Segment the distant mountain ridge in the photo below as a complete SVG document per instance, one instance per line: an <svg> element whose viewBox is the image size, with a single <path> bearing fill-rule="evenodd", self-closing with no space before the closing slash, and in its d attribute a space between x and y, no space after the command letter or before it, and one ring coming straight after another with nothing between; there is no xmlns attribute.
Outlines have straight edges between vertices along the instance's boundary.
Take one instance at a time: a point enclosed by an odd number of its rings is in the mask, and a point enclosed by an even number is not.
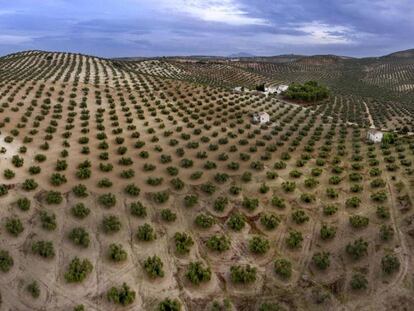
<svg viewBox="0 0 414 311"><path fill-rule="evenodd" d="M232 58L240 58L244 61L273 62L280 63L294 61L306 62L308 61L317 63L318 61L322 63L332 63L344 60L361 59L361 60L368 59L414 59L414 48L395 52L386 55L380 56L353 57L349 56L330 54L311 55L289 54L285 54L266 56L259 56L244 52L235 53L228 56L206 55L202 55L170 56L148 56L110 57L105 59L109 59L121 61L138 61L156 59L162 60L163 59L183 59L224 60ZM16 56L31 52L47 52L49 51L35 50L27 50L0 56L1 57L10 57L16 54ZM70 54L87 55L80 53L72 53ZM60 52L63 53L71 53L69 52ZM104 59L106 57L98 57ZM99 56L89 55L92 56L97 57Z"/></svg>
<svg viewBox="0 0 414 311"><path fill-rule="evenodd" d="M381 58L414 58L414 49L407 49L409 50L398 51L384 56Z"/></svg>
<svg viewBox="0 0 414 311"><path fill-rule="evenodd" d="M240 52L238 53L231 54L227 57L233 58L248 57L256 57L255 55L248 53L244 52Z"/></svg>

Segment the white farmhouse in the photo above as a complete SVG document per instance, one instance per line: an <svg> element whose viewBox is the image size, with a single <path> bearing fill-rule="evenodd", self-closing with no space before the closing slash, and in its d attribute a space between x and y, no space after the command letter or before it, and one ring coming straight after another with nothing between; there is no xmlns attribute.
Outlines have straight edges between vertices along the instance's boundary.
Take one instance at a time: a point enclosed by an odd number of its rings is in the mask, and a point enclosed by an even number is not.
<svg viewBox="0 0 414 311"><path fill-rule="evenodd" d="M370 141L375 142L373 143L381 142L383 138L383 132L375 129L369 129L367 133L367 139Z"/></svg>
<svg viewBox="0 0 414 311"><path fill-rule="evenodd" d="M270 87L265 87L265 93L270 94L276 93L278 88L279 87L272 86L268 86Z"/></svg>
<svg viewBox="0 0 414 311"><path fill-rule="evenodd" d="M276 86L273 86L265 87L265 93L268 94L272 94L277 93L275 94L280 94L288 89L289 86L287 85L280 85Z"/></svg>
<svg viewBox="0 0 414 311"><path fill-rule="evenodd" d="M277 89L276 93L279 94L280 94L288 89L290 87L287 85L279 85L277 88Z"/></svg>
<svg viewBox="0 0 414 311"><path fill-rule="evenodd" d="M254 113L252 119L253 123L265 124L266 123L270 121L270 117L268 113L264 112L257 112L259 113Z"/></svg>

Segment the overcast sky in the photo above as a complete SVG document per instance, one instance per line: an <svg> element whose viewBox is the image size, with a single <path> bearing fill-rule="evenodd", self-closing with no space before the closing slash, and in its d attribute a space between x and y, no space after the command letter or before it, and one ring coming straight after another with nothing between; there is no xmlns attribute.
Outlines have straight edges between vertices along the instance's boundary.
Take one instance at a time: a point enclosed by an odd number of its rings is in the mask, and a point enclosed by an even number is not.
<svg viewBox="0 0 414 311"><path fill-rule="evenodd" d="M354 56L377 56L404 49L414 48L414 0L18 0L6 1L0 0L0 55L31 49L78 52L106 57L127 56L197 55L226 55L243 52L259 55L296 54L336 54Z"/></svg>

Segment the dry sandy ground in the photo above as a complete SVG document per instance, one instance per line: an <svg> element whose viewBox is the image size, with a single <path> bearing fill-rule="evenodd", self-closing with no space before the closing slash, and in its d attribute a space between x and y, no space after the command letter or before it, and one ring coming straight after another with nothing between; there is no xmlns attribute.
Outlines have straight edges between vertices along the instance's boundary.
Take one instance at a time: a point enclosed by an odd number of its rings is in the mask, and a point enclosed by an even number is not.
<svg viewBox="0 0 414 311"><path fill-rule="evenodd" d="M7 150L5 154L0 154L0 172L7 168L13 169L17 176L7 181L1 173L0 182L16 186L1 200L0 248L8 250L14 259L13 269L6 273L0 273L1 310L72 310L75 305L83 303L87 310L119 310L104 297L108 288L127 282L137 294L135 302L122 310L153 310L159 301L167 297L176 298L182 302L183 310L210 310L212 301L230 298L235 310L257 310L262 301L277 301L288 310L408 310L413 304L412 238L407 234L412 210L400 213L398 197L406 194L412 199L413 180L400 169L397 173L387 172L380 148L376 146L374 152L379 160L389 196L384 204L390 208L391 217L388 222L394 229L396 238L386 243L379 240L378 229L383 222L376 217L376 206L371 200L369 168L365 161L361 170L363 191L360 195L361 205L358 209L346 208L344 202L354 195L349 189L353 145L351 127L344 143L348 151L341 161L343 182L335 187L329 184L333 158L339 141L339 126L335 128L331 152L319 180L319 185L312 189L305 188L304 181L317 166L315 160L325 140L316 141L311 159L303 168L296 165L309 138L305 138L295 150L289 152L292 157L274 180L267 179L266 174L288 149L298 130L310 120L310 115L303 109L254 95L236 94L227 91L114 70L104 62L87 59L91 67L89 72L82 65L77 75L82 80L73 91L74 72L67 68L61 72L71 75L67 82L63 82L57 72L48 80L28 123L10 143L4 143L4 138L11 133L36 95L40 82L26 95L27 85L17 90L11 105L1 113L0 121L9 116L12 121L2 127L0 140ZM27 144L23 168L13 168L10 160L23 144L24 137L29 135L35 117L42 114L41 104L49 90L52 104L57 103L59 96L65 97L62 112L48 150L38 148L44 142L45 130L53 119L53 112L46 114L31 142ZM64 172L68 181L57 187L50 185L50 178L61 155L64 132L70 112L68 102L72 92L77 102L71 137L67 138L69 145L68 167ZM250 163L265 154L265 147L259 147L256 153L249 149L267 134L274 135L266 144L277 143L293 124L298 124L284 144L271 154L261 171L250 169ZM80 284L67 284L63 276L73 256L89 259L93 264L93 272ZM258 268L257 280L248 286L231 283L229 275L230 267L236 264L250 264ZM197 286L191 285L185 277L187 266L194 261L200 261L212 268L212 278L208 283ZM283 128L279 134L271 134L272 127L261 129L257 124L248 129L249 113L258 110L270 111ZM153 255L159 256L164 264L165 277L155 280L149 279L142 267L144 259ZM368 255L357 261L351 260L344 250L347 244L358 237L364 237L369 243ZM212 109L203 117L212 128L207 129L197 124L202 133L196 136L184 118L205 106ZM210 251L204 243L212 234L227 234L231 240L230 250L220 254ZM57 255L48 261L40 258L31 253L31 243L38 240L52 241ZM173 239L175 232L187 232L196 242L187 256L176 254ZM383 276L380 259L389 250L396 252L401 264L399 271L390 276ZM288 281L280 278L274 273L273 262L278 256L287 258L293 263L293 275ZM69 230L83 226L90 234L90 246L85 249L74 246L68 237ZM261 235L270 241L270 250L260 257L249 252L248 242L254 235ZM106 256L110 243L121 243L128 254L128 259L122 264L111 263ZM99 108L105 108L102 118L109 146L107 150L99 150L95 117ZM200 185L213 180L215 173L225 173L231 177L226 183L216 185L218 190L210 197L200 190ZM148 243L139 242L135 236L138 226L148 222L156 229L157 239ZM29 176L28 168L34 165L41 166L41 173L34 176L40 187L32 192L23 191L19 185ZM103 233L101 222L105 215L116 215L122 223L121 231L110 235ZM355 271L362 271L370 283L367 290L358 293L350 289L349 282ZM56 214L57 230L50 232L42 230L39 218L41 209ZM313 253L328 250L331 254L331 266L325 271L318 270L312 262ZM5 222L12 216L20 217L25 229L18 237L12 237L5 229ZM227 219L236 211L243 213L247 220L245 228L238 233L229 229ZM216 217L216 224L209 229L201 230L194 225L194 218L203 211ZM265 230L259 221L262 213L276 213L282 221L274 231ZM291 228L302 232L304 239L300 248L292 250L287 247L285 240ZM179 176L187 185L177 192L170 187L171 176L165 171L168 166L179 167ZM120 157L115 139L121 135L128 150L122 157L130 157L135 162L128 167L117 164ZM148 215L144 220L131 216L128 206L133 201L140 201L147 207ZM82 221L71 216L70 208L80 201L90 208L91 214ZM58 205L47 205L41 194L49 190L64 192L64 201ZM349 216L357 214L369 217L370 221L368 228L355 230L349 226ZM92 178L81 180L76 178L77 165L85 160L91 160ZM337 227L336 238L330 242L321 240L319 232L324 222ZM96 201L99 195L109 192L116 194L117 205L107 210ZM90 117L87 134L81 132L83 120L79 117L83 109L78 105L85 95ZM260 203L256 210L249 212L241 207L243 197L257 197ZM88 186L89 196L83 199L76 198L70 190L80 182ZM302 208L311 219L300 226L292 221L291 213ZM37 280L41 290L40 298L32 299L24 287L33 280ZM165 190L170 192L170 199L164 204L156 204L149 194ZM185 149L185 157L194 161L192 168L180 168L181 158L174 152L179 146ZM168 207L177 214L177 218L172 224L161 220L160 211ZM215 199L221 196L229 197L229 204L222 213L213 209ZM135 183L142 191L137 198L126 195L122 190L129 183ZM22 213L14 203L23 196L31 200L31 210ZM329 217L323 215L322 207L330 202L341 207L336 214ZM185 208L183 200L187 194L197 194L200 202L192 208ZM231 103L240 105L244 123L231 125L235 112ZM81 154L80 136L89 136L90 154ZM277 209L270 204L274 194L286 201L286 209ZM286 181L295 181L298 185L293 193L283 192L281 184ZM196 150L185 147L189 141L200 142L200 136L210 137L210 142L200 144ZM302 193L315 194L316 201L307 205L299 199ZM218 144L218 150L209 151L209 144L226 137L230 140L228 144ZM120 171L130 168L135 171L135 177L126 180L120 177ZM338 198L331 200L325 196L327 186L338 190ZM160 186L150 186L147 182L148 177L162 177L164 181ZM98 86L81 83L87 76L93 82L95 70L101 82ZM105 173L99 170L99 162L114 164L113 171ZM104 176L114 183L110 188L101 188L96 185ZM229 196L229 189L232 185L242 186L242 192L236 196ZM254 174L250 183L242 182L240 176L245 170ZM145 120L140 120L134 108L134 99L141 106ZM361 154L366 162L369 145L361 141ZM132 138L127 125L135 125L140 138ZM298 179L292 178L288 173L296 168L304 174ZM203 169L206 161L215 161L217 168L210 170ZM172 161L163 165L160 161L161 154L171 155ZM239 170L233 171L226 166L233 160L240 164ZM190 177L196 170L205 172L200 179L193 181ZM40 153L47 155L47 161L39 163L33 158ZM142 169L145 163L156 164L155 170L149 172ZM321 118L315 115L315 126L306 132L312 133L321 123ZM262 195L258 189L265 182L271 189ZM406 142L404 154L413 161L413 155ZM402 181L405 186L401 194L397 192L396 181ZM322 138L330 131L330 124L322 125ZM103 151L109 152L109 160L100 160L98 156ZM97 106L95 90L101 92L102 104ZM251 155L250 161L240 161L241 152ZM147 144L138 150L133 146L139 139ZM164 108L170 111L174 121L161 113ZM225 161L217 160L223 151L230 157ZM181 133L192 135L190 140L183 140ZM241 139L250 139L247 145L237 144ZM197 157L198 152L206 152L207 159ZM180 142L176 147L169 144L172 138ZM139 155L142 150L149 153L147 159ZM110 98L117 104L111 113ZM113 115L118 117L119 125L113 125ZM230 152L230 145L237 145L237 152ZM10 109L22 101L17 112ZM174 132L168 138L164 134L167 129ZM121 128L123 133L115 134L111 130ZM163 148L162 153L155 150L157 144ZM78 67L80 58L72 57ZM86 96L82 90L85 86L89 88ZM182 132L175 131L178 126L183 126ZM229 133L237 134L233 139Z"/></svg>

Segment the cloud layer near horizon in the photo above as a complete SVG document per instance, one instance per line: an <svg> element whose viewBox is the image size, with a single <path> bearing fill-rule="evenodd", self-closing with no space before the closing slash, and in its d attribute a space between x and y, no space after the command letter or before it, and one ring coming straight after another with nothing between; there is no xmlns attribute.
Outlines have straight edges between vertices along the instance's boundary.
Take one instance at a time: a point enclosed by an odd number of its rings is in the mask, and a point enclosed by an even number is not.
<svg viewBox="0 0 414 311"><path fill-rule="evenodd" d="M7 2L0 0L0 55L22 50L34 49L78 52L107 57L132 56L191 55L227 55L240 52L245 52L257 55L273 55L290 53L301 54L337 54L353 56L374 56L414 47L414 6L411 0L349 0L345 1L325 0L181 0L91 0L87 1L73 0L18 0Z"/></svg>

